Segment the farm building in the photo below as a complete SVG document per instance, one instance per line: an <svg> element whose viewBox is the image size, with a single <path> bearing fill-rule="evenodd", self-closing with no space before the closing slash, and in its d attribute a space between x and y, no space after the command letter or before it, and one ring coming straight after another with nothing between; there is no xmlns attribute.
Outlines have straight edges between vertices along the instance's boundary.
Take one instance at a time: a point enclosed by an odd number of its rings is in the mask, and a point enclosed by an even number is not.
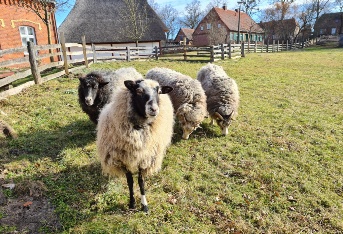
<svg viewBox="0 0 343 234"><path fill-rule="evenodd" d="M327 35L331 35L335 36L343 33L343 12L338 12L334 13L327 13L322 15L316 22L314 26L314 33L316 36Z"/></svg>
<svg viewBox="0 0 343 234"><path fill-rule="evenodd" d="M201 21L196 28L193 34L193 44L197 46L211 45L223 43L233 42L237 41L238 37L238 32L239 12L227 9L225 5L221 8L215 7L210 10L210 11ZM243 12L240 12L240 41L254 41L261 42L263 39L263 35L264 31L249 15Z"/></svg>
<svg viewBox="0 0 343 234"><path fill-rule="evenodd" d="M50 26L49 24L51 43L53 44L57 43L57 34L54 10L54 1L47 1L47 5L42 4L40 5L32 5L33 0L27 0L25 4L20 4L19 1L0 1L0 50L15 48L26 46L28 41L31 41L38 45L43 45L48 44L48 27L43 21L30 7L35 6L33 10L38 10L44 16L44 7L47 8L50 19ZM0 56L0 62L10 59L13 59L28 56L28 52ZM42 61L45 62L50 62L48 58ZM28 3L28 6L24 5Z"/></svg>
<svg viewBox="0 0 343 234"><path fill-rule="evenodd" d="M292 19L276 20L265 22L260 22L259 24L263 29L265 32L265 41L270 40L268 41L277 40L284 40L284 41L288 40L292 40L298 37L300 32L300 28L299 25L294 18L290 18Z"/></svg>
<svg viewBox="0 0 343 234"><path fill-rule="evenodd" d="M94 44L106 46L130 46L134 47L138 45L140 46L152 47L159 46L166 38L165 34L168 30L167 28L155 12L145 0L128 1L126 0L76 0L74 7L58 29L59 34L63 33L67 43L81 43L83 34L86 39L86 44L90 45ZM75 51L80 50L80 48L75 48Z"/></svg>
<svg viewBox="0 0 343 234"><path fill-rule="evenodd" d="M193 44L193 39L192 34L194 33L194 29L186 28L180 28L180 29L176 36L174 41L180 44L182 44L184 40L185 38L186 40L186 44L189 45Z"/></svg>

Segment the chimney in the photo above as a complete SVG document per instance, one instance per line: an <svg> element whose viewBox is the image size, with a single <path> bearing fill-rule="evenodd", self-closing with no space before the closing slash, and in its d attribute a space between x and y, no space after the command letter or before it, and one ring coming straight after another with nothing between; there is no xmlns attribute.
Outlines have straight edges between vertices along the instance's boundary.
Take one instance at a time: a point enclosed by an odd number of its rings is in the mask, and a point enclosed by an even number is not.
<svg viewBox="0 0 343 234"><path fill-rule="evenodd" d="M227 10L227 7L225 2L222 8L225 10Z"/></svg>

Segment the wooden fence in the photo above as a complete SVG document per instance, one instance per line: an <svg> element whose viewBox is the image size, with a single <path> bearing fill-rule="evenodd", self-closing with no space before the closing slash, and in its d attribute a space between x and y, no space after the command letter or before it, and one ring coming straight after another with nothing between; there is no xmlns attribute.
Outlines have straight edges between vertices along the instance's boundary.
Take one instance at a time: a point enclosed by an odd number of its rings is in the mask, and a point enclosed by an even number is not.
<svg viewBox="0 0 343 234"><path fill-rule="evenodd" d="M88 67L92 63L96 63L103 60L112 60L129 61L139 59L175 59L187 61L197 60L213 62L218 60L231 59L242 57L247 53L262 53L277 52L307 47L315 42L309 41L298 43L283 43L275 42L264 44L251 43L245 44L224 44L213 46L206 46L200 47L184 45L183 46L155 47L118 47L99 45L86 45L86 41L84 35L82 38L82 44L74 43L65 43L63 33L60 37L61 43L50 45L35 45L29 42L27 47L23 47L11 49L0 50L0 57L11 54L22 53L27 53L28 56L7 60L0 62L0 67L8 67L20 64L26 64L31 68L26 70L16 73L0 80L0 90L8 89L0 93L0 98L19 93L22 89L35 84L40 84L44 82L61 76L82 68ZM29 81L11 89L11 83L29 76L33 75L33 81ZM57 67L61 68L59 72L42 77L42 71ZM60 61L52 62L45 64L41 60L51 57L58 57ZM77 62L84 65L72 68L69 68L71 64L76 64Z"/></svg>

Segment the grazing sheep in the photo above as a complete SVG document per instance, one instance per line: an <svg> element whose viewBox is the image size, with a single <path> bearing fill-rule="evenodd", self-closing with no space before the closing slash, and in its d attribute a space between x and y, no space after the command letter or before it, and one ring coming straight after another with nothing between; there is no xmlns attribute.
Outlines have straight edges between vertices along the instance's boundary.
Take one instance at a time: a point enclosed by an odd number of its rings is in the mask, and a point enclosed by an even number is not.
<svg viewBox="0 0 343 234"><path fill-rule="evenodd" d="M89 117L91 121L97 124L100 111L110 100L112 93L113 87L112 78L115 72L111 71L95 71L90 73L83 77L80 77L79 80L80 81L78 89L79 103L82 109Z"/></svg>
<svg viewBox="0 0 343 234"><path fill-rule="evenodd" d="M17 138L17 135L13 129L9 124L4 121L0 119L0 132L1 132L7 137Z"/></svg>
<svg viewBox="0 0 343 234"><path fill-rule="evenodd" d="M106 105L100 114L97 129L97 138L96 142L98 155L101 163L103 173L112 176L126 176L130 194L129 209L135 209L135 201L133 187L133 174L138 172L138 183L140 188L142 208L146 213L148 210L144 187L144 177L152 174L160 170L166 149L170 145L173 132L173 124L174 124L172 104L168 95L159 95L170 92L173 88L166 86L160 86L156 81L148 80L136 80L137 77L133 77L127 76L128 80L124 81L124 87L120 87L114 90L112 102Z"/></svg>
<svg viewBox="0 0 343 234"><path fill-rule="evenodd" d="M206 98L205 93L201 85L198 81L180 73L166 68L153 68L146 73L146 78L158 81L162 85L166 85L172 87L173 91L169 93L173 104L176 116L180 123L183 131L182 139L188 139L190 134L197 128L207 115L206 104Z"/></svg>
<svg viewBox="0 0 343 234"><path fill-rule="evenodd" d="M200 69L197 76L197 80L201 82L202 86L205 91L207 98L207 109L212 119L212 124L215 119L220 127L223 135L228 135L228 128L232 120L238 115L239 99L239 94L238 87L235 81L226 74L222 67L212 64L208 64Z"/></svg>

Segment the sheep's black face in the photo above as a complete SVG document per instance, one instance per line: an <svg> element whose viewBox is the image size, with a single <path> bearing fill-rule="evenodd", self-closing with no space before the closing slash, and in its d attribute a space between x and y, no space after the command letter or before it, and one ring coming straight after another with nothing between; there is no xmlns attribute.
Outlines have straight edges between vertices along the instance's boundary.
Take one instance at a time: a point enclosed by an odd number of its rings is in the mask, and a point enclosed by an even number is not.
<svg viewBox="0 0 343 234"><path fill-rule="evenodd" d="M144 80L132 81L129 80L124 82L126 87L131 91L132 97L132 101L133 107L137 113L141 116L146 118L153 117L157 116L159 112L159 94L171 92L172 88L167 86L159 87L158 83L151 80L147 81Z"/></svg>
<svg viewBox="0 0 343 234"><path fill-rule="evenodd" d="M105 85L106 85L110 82L104 82L106 81L101 82L98 81L97 76L93 75L87 75L86 77L80 78L79 78L84 98L85 98L85 102L88 106L92 106L97 96L98 90Z"/></svg>
<svg viewBox="0 0 343 234"><path fill-rule="evenodd" d="M230 125L232 120L233 110L229 115L223 114L218 113L220 112L215 112L213 116L213 117L216 121L218 125L221 128L223 136L228 134L228 128Z"/></svg>

